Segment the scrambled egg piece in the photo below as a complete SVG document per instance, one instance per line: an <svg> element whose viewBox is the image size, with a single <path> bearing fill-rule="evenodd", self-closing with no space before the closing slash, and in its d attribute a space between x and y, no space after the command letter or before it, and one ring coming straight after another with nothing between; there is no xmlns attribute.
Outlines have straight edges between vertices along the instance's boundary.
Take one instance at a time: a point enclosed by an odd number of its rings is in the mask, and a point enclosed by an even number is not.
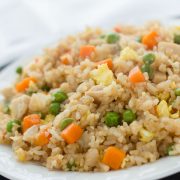
<svg viewBox="0 0 180 180"><path fill-rule="evenodd" d="M157 106L157 112L159 117L169 117L169 110L167 102L164 100L162 100Z"/></svg>
<svg viewBox="0 0 180 180"><path fill-rule="evenodd" d="M138 58L138 54L135 52L137 51L135 51L131 48L129 47L127 47L123 49L120 54L120 59L122 60L126 60L124 61L129 60L136 60Z"/></svg>
<svg viewBox="0 0 180 180"><path fill-rule="evenodd" d="M92 71L91 72L90 76L96 83L96 84L100 85L98 84L102 84L106 86L110 85L113 81L114 80L113 73L108 67L107 64L101 64L103 65L99 65L98 68Z"/></svg>
<svg viewBox="0 0 180 180"><path fill-rule="evenodd" d="M154 135L153 133L149 131L144 129L143 127L140 131L140 138L141 136L140 140L143 142L149 142L153 139Z"/></svg>

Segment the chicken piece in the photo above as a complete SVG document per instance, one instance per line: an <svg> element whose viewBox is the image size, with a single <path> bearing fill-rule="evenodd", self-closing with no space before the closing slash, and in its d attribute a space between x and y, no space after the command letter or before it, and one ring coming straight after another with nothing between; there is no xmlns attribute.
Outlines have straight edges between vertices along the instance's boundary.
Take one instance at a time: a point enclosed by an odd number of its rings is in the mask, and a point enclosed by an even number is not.
<svg viewBox="0 0 180 180"><path fill-rule="evenodd" d="M110 86L106 87L105 87L102 85L97 85L93 87L88 91L87 90L86 95L93 97L95 102L100 103L100 102L103 103L111 102L112 100L117 98L118 94L118 91L115 85L116 84L111 84ZM114 96L111 96L111 93L114 93Z"/></svg>
<svg viewBox="0 0 180 180"><path fill-rule="evenodd" d="M89 149L85 155L85 163L87 166L94 167L96 165L97 165L98 160L99 158L99 154L97 149Z"/></svg>
<svg viewBox="0 0 180 180"><path fill-rule="evenodd" d="M158 45L158 51L164 52L165 54L173 59L179 59L180 61L180 45L174 43L168 42L160 42Z"/></svg>
<svg viewBox="0 0 180 180"><path fill-rule="evenodd" d="M154 83L159 83L163 81L166 81L167 79L167 77L165 73L160 72L156 72L154 77L153 80Z"/></svg>
<svg viewBox="0 0 180 180"><path fill-rule="evenodd" d="M23 96L20 96L12 100L10 106L10 110L12 114L13 118L17 119L21 119L26 112L27 112L30 100L30 97L26 95L21 95Z"/></svg>
<svg viewBox="0 0 180 180"><path fill-rule="evenodd" d="M3 89L2 88L1 92L3 96L4 96L6 100L10 100L15 94L16 93L14 88L10 87L7 87Z"/></svg>
<svg viewBox="0 0 180 180"><path fill-rule="evenodd" d="M29 106L29 110L32 112L42 112L46 113L48 110L49 106L51 102L51 96L49 95L44 94L40 93L35 93L37 94L33 94L30 100Z"/></svg>

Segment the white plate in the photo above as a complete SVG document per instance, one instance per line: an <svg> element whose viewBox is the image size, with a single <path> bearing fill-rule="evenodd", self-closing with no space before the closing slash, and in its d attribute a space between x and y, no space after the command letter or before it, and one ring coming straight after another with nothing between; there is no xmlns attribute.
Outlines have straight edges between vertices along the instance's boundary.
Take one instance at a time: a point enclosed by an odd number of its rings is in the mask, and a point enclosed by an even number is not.
<svg viewBox="0 0 180 180"><path fill-rule="evenodd" d="M0 174L8 178L15 180L98 180L148 180L161 178L175 173L180 171L180 156L170 157L163 158L153 163L150 163L142 166L129 168L124 170L113 171L105 173L87 173L71 172L51 171L37 164L28 162L26 163L20 163L16 161L13 153L10 147L2 145L0 145ZM29 59L23 58L6 68L0 75L0 88L4 87L14 81L15 75L15 70L18 65L22 65L28 63ZM31 57L34 54L38 54L42 51L33 51L26 53L27 57Z"/></svg>

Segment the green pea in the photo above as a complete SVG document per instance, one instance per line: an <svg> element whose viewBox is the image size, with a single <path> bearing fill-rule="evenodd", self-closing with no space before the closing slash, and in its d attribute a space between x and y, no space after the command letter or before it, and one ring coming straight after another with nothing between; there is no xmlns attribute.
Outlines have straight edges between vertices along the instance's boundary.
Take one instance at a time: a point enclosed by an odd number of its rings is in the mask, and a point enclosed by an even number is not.
<svg viewBox="0 0 180 180"><path fill-rule="evenodd" d="M111 44L116 43L119 39L119 35L115 33L110 33L112 34L107 35L107 40L106 38L107 42L107 43Z"/></svg>
<svg viewBox="0 0 180 180"><path fill-rule="evenodd" d="M167 153L165 154L170 155L170 152L173 151L173 144L171 144L167 147L166 152Z"/></svg>
<svg viewBox="0 0 180 180"><path fill-rule="evenodd" d="M71 118L66 118L64 119L60 122L60 130L62 131L63 130L75 120Z"/></svg>
<svg viewBox="0 0 180 180"><path fill-rule="evenodd" d="M151 53L149 53L143 56L143 60L145 64L152 64L153 63L155 59L155 55Z"/></svg>
<svg viewBox="0 0 180 180"><path fill-rule="evenodd" d="M101 37L99 38L103 39L107 36L103 34L99 36Z"/></svg>
<svg viewBox="0 0 180 180"><path fill-rule="evenodd" d="M68 97L66 93L62 91L58 91L52 94L52 98L53 102L59 102L60 103L66 100Z"/></svg>
<svg viewBox="0 0 180 180"><path fill-rule="evenodd" d="M76 165L75 161L72 162L68 162L67 164L67 167L69 171L72 171L74 167L75 169Z"/></svg>
<svg viewBox="0 0 180 180"><path fill-rule="evenodd" d="M10 112L9 103L5 103L3 108L3 112L7 114L11 113Z"/></svg>
<svg viewBox="0 0 180 180"><path fill-rule="evenodd" d="M180 44L180 34L174 34L174 43L179 44Z"/></svg>
<svg viewBox="0 0 180 180"><path fill-rule="evenodd" d="M137 38L136 36L136 41L140 43L142 42L142 38L143 37L139 36Z"/></svg>
<svg viewBox="0 0 180 180"><path fill-rule="evenodd" d="M21 68L20 66L16 68L16 73L18 74L22 74L23 68L22 70L22 66Z"/></svg>
<svg viewBox="0 0 180 180"><path fill-rule="evenodd" d="M41 89L44 91L48 92L50 89L50 87L46 84L44 85L43 85Z"/></svg>
<svg viewBox="0 0 180 180"><path fill-rule="evenodd" d="M136 118L136 114L130 109L128 109L124 111L123 114L123 121L127 122L129 124L133 122Z"/></svg>
<svg viewBox="0 0 180 180"><path fill-rule="evenodd" d="M50 104L49 110L50 114L55 115L57 115L59 113L60 109L60 104L56 102L54 102Z"/></svg>
<svg viewBox="0 0 180 180"><path fill-rule="evenodd" d="M154 71L152 67L148 64L144 64L143 66L142 64L141 71L143 72L147 72L150 80L151 79L152 79L154 75Z"/></svg>
<svg viewBox="0 0 180 180"><path fill-rule="evenodd" d="M13 121L9 121L6 126L6 128L7 132L11 133L12 131L12 127L13 129L14 124L20 125L20 121L16 120L11 120Z"/></svg>
<svg viewBox="0 0 180 180"><path fill-rule="evenodd" d="M105 124L109 127L117 127L120 123L120 114L116 112L107 112L105 116Z"/></svg>
<svg viewBox="0 0 180 180"><path fill-rule="evenodd" d="M175 90L175 94L176 96L180 96L180 88L176 88Z"/></svg>

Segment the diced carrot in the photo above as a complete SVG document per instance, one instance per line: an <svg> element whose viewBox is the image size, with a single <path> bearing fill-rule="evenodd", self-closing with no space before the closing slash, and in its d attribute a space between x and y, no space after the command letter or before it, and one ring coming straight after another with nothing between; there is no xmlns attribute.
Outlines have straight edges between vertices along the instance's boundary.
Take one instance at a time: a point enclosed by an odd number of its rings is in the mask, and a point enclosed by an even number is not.
<svg viewBox="0 0 180 180"><path fill-rule="evenodd" d="M96 63L97 66L103 64L107 64L110 70L111 69L112 69L113 66L112 59L108 58L110 59L107 59L97 62Z"/></svg>
<svg viewBox="0 0 180 180"><path fill-rule="evenodd" d="M51 135L47 130L43 130L45 131L40 132L35 140L35 145L40 146L42 146L48 144L51 137Z"/></svg>
<svg viewBox="0 0 180 180"><path fill-rule="evenodd" d="M69 60L66 58L65 58L61 60L62 63L66 65L69 65Z"/></svg>
<svg viewBox="0 0 180 180"><path fill-rule="evenodd" d="M84 45L86 46L81 46L79 55L80 55L81 58L85 58L91 55L92 52L95 52L95 46L89 45Z"/></svg>
<svg viewBox="0 0 180 180"><path fill-rule="evenodd" d="M142 39L142 43L147 46L148 49L152 49L153 47L157 45L158 41L157 43L157 39L158 35L157 32L153 31L148 34L143 36Z"/></svg>
<svg viewBox="0 0 180 180"><path fill-rule="evenodd" d="M122 32L121 31L121 27L118 25L114 27L114 31L118 33Z"/></svg>
<svg viewBox="0 0 180 180"><path fill-rule="evenodd" d="M70 63L69 58L68 60L69 54L65 54L60 57L61 61L62 64L69 65Z"/></svg>
<svg viewBox="0 0 180 180"><path fill-rule="evenodd" d="M32 115L25 116L22 122L22 129L24 133L27 129L28 129L34 125L40 124L41 120L40 122L40 115L36 114L30 114Z"/></svg>
<svg viewBox="0 0 180 180"><path fill-rule="evenodd" d="M75 142L80 139L81 135L82 137L83 130L80 126L75 124L76 123L71 123L69 126L64 129L61 133L62 138L69 144L71 144Z"/></svg>
<svg viewBox="0 0 180 180"><path fill-rule="evenodd" d="M20 82L16 84L16 90L19 92L23 92L24 91L28 88L31 81L34 82L36 81L36 79L32 77L28 77L24 79Z"/></svg>
<svg viewBox="0 0 180 180"><path fill-rule="evenodd" d="M102 162L110 167L110 168L115 170L120 168L122 163L124 159L126 154L125 153L124 151L118 148L111 146L109 147L105 150L105 151L102 161Z"/></svg>
<svg viewBox="0 0 180 180"><path fill-rule="evenodd" d="M143 74L138 66L134 67L129 73L129 81L132 83L138 83L146 81L145 80L145 78Z"/></svg>

